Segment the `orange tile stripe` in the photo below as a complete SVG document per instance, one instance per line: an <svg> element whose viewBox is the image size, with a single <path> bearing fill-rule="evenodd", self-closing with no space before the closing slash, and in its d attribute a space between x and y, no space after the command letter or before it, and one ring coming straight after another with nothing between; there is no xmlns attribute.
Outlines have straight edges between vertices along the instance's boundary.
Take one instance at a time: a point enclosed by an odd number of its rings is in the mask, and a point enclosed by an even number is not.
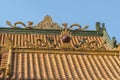
<svg viewBox="0 0 120 80"><path fill-rule="evenodd" d="M13 72L12 79L35 79L42 80L44 79L51 80L55 79L60 80L60 79L64 80L68 79L66 80L98 80L103 79L108 80L106 79L118 80L120 75L120 69L119 71L120 65L120 60L118 55L86 55L68 54L52 54L47 53L45 54L37 52L35 53L29 53L19 52L21 53L14 52L13 54L13 58L12 65L13 63L12 70L12 74ZM0 33L0 46L4 46L6 36L7 37L9 37L13 42L15 47L20 47L25 48L27 47L27 43L26 40L36 45L37 44L41 44L40 42L36 42L36 39L41 38L39 39L43 39L45 42L47 41L46 36L50 36L49 35L35 34L14 34L4 33ZM97 41L99 47L103 42L103 38L99 36L72 36L71 42L70 42L72 46L76 44L79 44L79 40L84 38L87 39L87 42L90 42L94 40ZM60 37L60 35L54 35L54 42L55 44L58 43L58 46L56 47L60 47L63 43ZM3 66L7 64L7 61L8 55L2 55L1 66ZM107 49L109 48L107 46L103 46ZM92 44L91 46L93 47L94 45ZM59 43L57 42L60 41Z"/></svg>
<svg viewBox="0 0 120 80"><path fill-rule="evenodd" d="M18 73L20 74L14 74L12 77L12 78L17 79L49 79L47 80L54 79L63 79L84 80L96 80L103 79L108 80L106 79L111 79L115 80L120 79L119 76L119 67L120 67L114 59L114 57L116 57L116 60L120 61L119 60L118 56L115 56L109 55L111 56L103 55L98 55L100 56L94 55L82 55L64 54L51 54L29 53L14 53L13 56L14 54L13 66L14 64L13 71L13 72Z"/></svg>
<svg viewBox="0 0 120 80"><path fill-rule="evenodd" d="M0 42L0 46L4 46L4 42L6 37L9 37L13 42L15 47L27 47L27 43L26 40L30 42L35 45L36 44L42 44L40 42L36 42L36 39L40 38L41 39L42 39L46 42L47 41L46 36L50 36L49 35L45 35L39 34L35 35L37 34L12 34L4 33L0 33L0 39L1 37ZM103 41L102 37L98 36L72 36L71 42L70 42L73 47L75 46L73 45L79 44L79 40L84 38L88 40L86 41L87 43L92 41L94 41L92 40L97 41L99 47L103 42ZM60 47L63 43L60 37L60 35L53 35L54 37L54 42L55 44L58 43L58 46L56 47ZM103 46L107 49L109 48L107 46ZM91 45L92 47L95 45Z"/></svg>

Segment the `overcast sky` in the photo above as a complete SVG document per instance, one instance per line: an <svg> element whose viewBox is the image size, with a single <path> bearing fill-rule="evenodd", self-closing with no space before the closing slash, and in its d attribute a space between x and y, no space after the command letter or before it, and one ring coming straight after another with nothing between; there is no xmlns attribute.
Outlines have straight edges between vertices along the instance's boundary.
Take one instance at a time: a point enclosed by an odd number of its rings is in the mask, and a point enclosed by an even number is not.
<svg viewBox="0 0 120 80"><path fill-rule="evenodd" d="M68 25L70 25L74 23L77 23L83 26L85 25L89 25L89 30L95 30L95 23L98 21L106 24L107 31L110 37L116 37L117 40L120 44L120 0L0 0L0 27L9 27L6 25L6 21L8 20L12 23L19 21L21 21L25 23L27 23L27 21L31 21L34 22L34 26L35 25L41 21L44 17L45 15L49 15L53 17L54 22L56 22L60 25L64 22L68 23Z"/></svg>

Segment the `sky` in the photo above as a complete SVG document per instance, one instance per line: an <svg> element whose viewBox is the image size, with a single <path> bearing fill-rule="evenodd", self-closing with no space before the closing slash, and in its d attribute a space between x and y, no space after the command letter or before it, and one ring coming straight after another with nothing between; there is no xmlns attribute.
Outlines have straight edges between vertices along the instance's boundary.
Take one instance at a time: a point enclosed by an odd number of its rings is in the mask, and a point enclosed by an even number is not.
<svg viewBox="0 0 120 80"><path fill-rule="evenodd" d="M12 24L18 21L23 21L26 25L28 21L30 21L34 22L34 25L38 24L39 22L43 20L44 16L48 15L52 17L54 22L57 22L60 26L62 23L66 23L69 25L76 23L80 24L81 26L88 25L89 25L88 31L89 30L95 30L95 23L98 22L105 23L106 26L105 26L110 37L112 40L112 37L116 37L118 43L120 43L120 6L120 0L0 0L0 27L9 27L6 23L7 20L11 22Z"/></svg>

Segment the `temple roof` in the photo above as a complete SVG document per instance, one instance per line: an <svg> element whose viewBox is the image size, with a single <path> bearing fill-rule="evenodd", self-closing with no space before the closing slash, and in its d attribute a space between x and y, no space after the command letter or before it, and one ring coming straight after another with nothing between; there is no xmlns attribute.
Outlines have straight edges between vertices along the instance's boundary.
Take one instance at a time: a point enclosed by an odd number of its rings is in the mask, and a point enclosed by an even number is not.
<svg viewBox="0 0 120 80"><path fill-rule="evenodd" d="M52 17L48 16L45 16L44 20L39 23L35 26L34 27L32 22L28 22L28 26L21 22L17 22L12 25L8 20L7 23L12 28L0 28L0 65L1 63L0 70L0 79L28 79L49 80L101 80L101 79L105 80L110 79L114 80L118 80L120 75L120 61L119 57L120 51L120 45L117 45L116 41L114 36L111 40L106 30L104 22L101 27L100 21L96 23L96 30L85 30L89 27L87 26L81 27L81 25L77 24L72 24L69 28L65 22L61 28L56 22L53 22ZM16 24L20 24L24 26L26 28L19 28ZM79 27L76 31L71 29L75 26Z"/></svg>

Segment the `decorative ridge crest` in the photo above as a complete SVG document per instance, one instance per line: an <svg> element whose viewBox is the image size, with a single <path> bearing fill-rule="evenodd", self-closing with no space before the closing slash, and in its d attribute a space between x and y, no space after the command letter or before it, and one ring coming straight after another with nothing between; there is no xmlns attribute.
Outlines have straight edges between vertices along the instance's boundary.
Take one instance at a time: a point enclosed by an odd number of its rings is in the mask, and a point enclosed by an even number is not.
<svg viewBox="0 0 120 80"><path fill-rule="evenodd" d="M27 26L25 23L21 22L18 22L20 21L13 23L15 24L11 24L11 22L10 21L6 21L6 24L10 26L12 28L20 28L20 27L16 25L20 25L24 27L24 28L31 29L50 29L54 30L52 29L56 30L60 30L65 29L63 28L55 22L53 22L52 17L47 15L46 15L43 20L44 21L39 22L36 26L33 26L33 22L29 21L28 20ZM76 30L84 30L88 28L89 26L88 25L81 27L81 25L79 24L73 23L75 24L70 25L69 28L70 30L74 30L72 28L76 26L79 28L75 29ZM64 26L62 27L65 27L66 23L61 24Z"/></svg>
<svg viewBox="0 0 120 80"><path fill-rule="evenodd" d="M32 29L33 27L33 22L30 21L29 20L27 25L22 22L15 22L13 26L10 21L6 21L7 25L8 25L12 28L21 28L16 25L19 24L25 27L25 28Z"/></svg>
<svg viewBox="0 0 120 80"><path fill-rule="evenodd" d="M61 28L57 23L52 21L52 17L47 15L47 16L44 17L44 20L37 24L34 28L37 29L61 29Z"/></svg>

